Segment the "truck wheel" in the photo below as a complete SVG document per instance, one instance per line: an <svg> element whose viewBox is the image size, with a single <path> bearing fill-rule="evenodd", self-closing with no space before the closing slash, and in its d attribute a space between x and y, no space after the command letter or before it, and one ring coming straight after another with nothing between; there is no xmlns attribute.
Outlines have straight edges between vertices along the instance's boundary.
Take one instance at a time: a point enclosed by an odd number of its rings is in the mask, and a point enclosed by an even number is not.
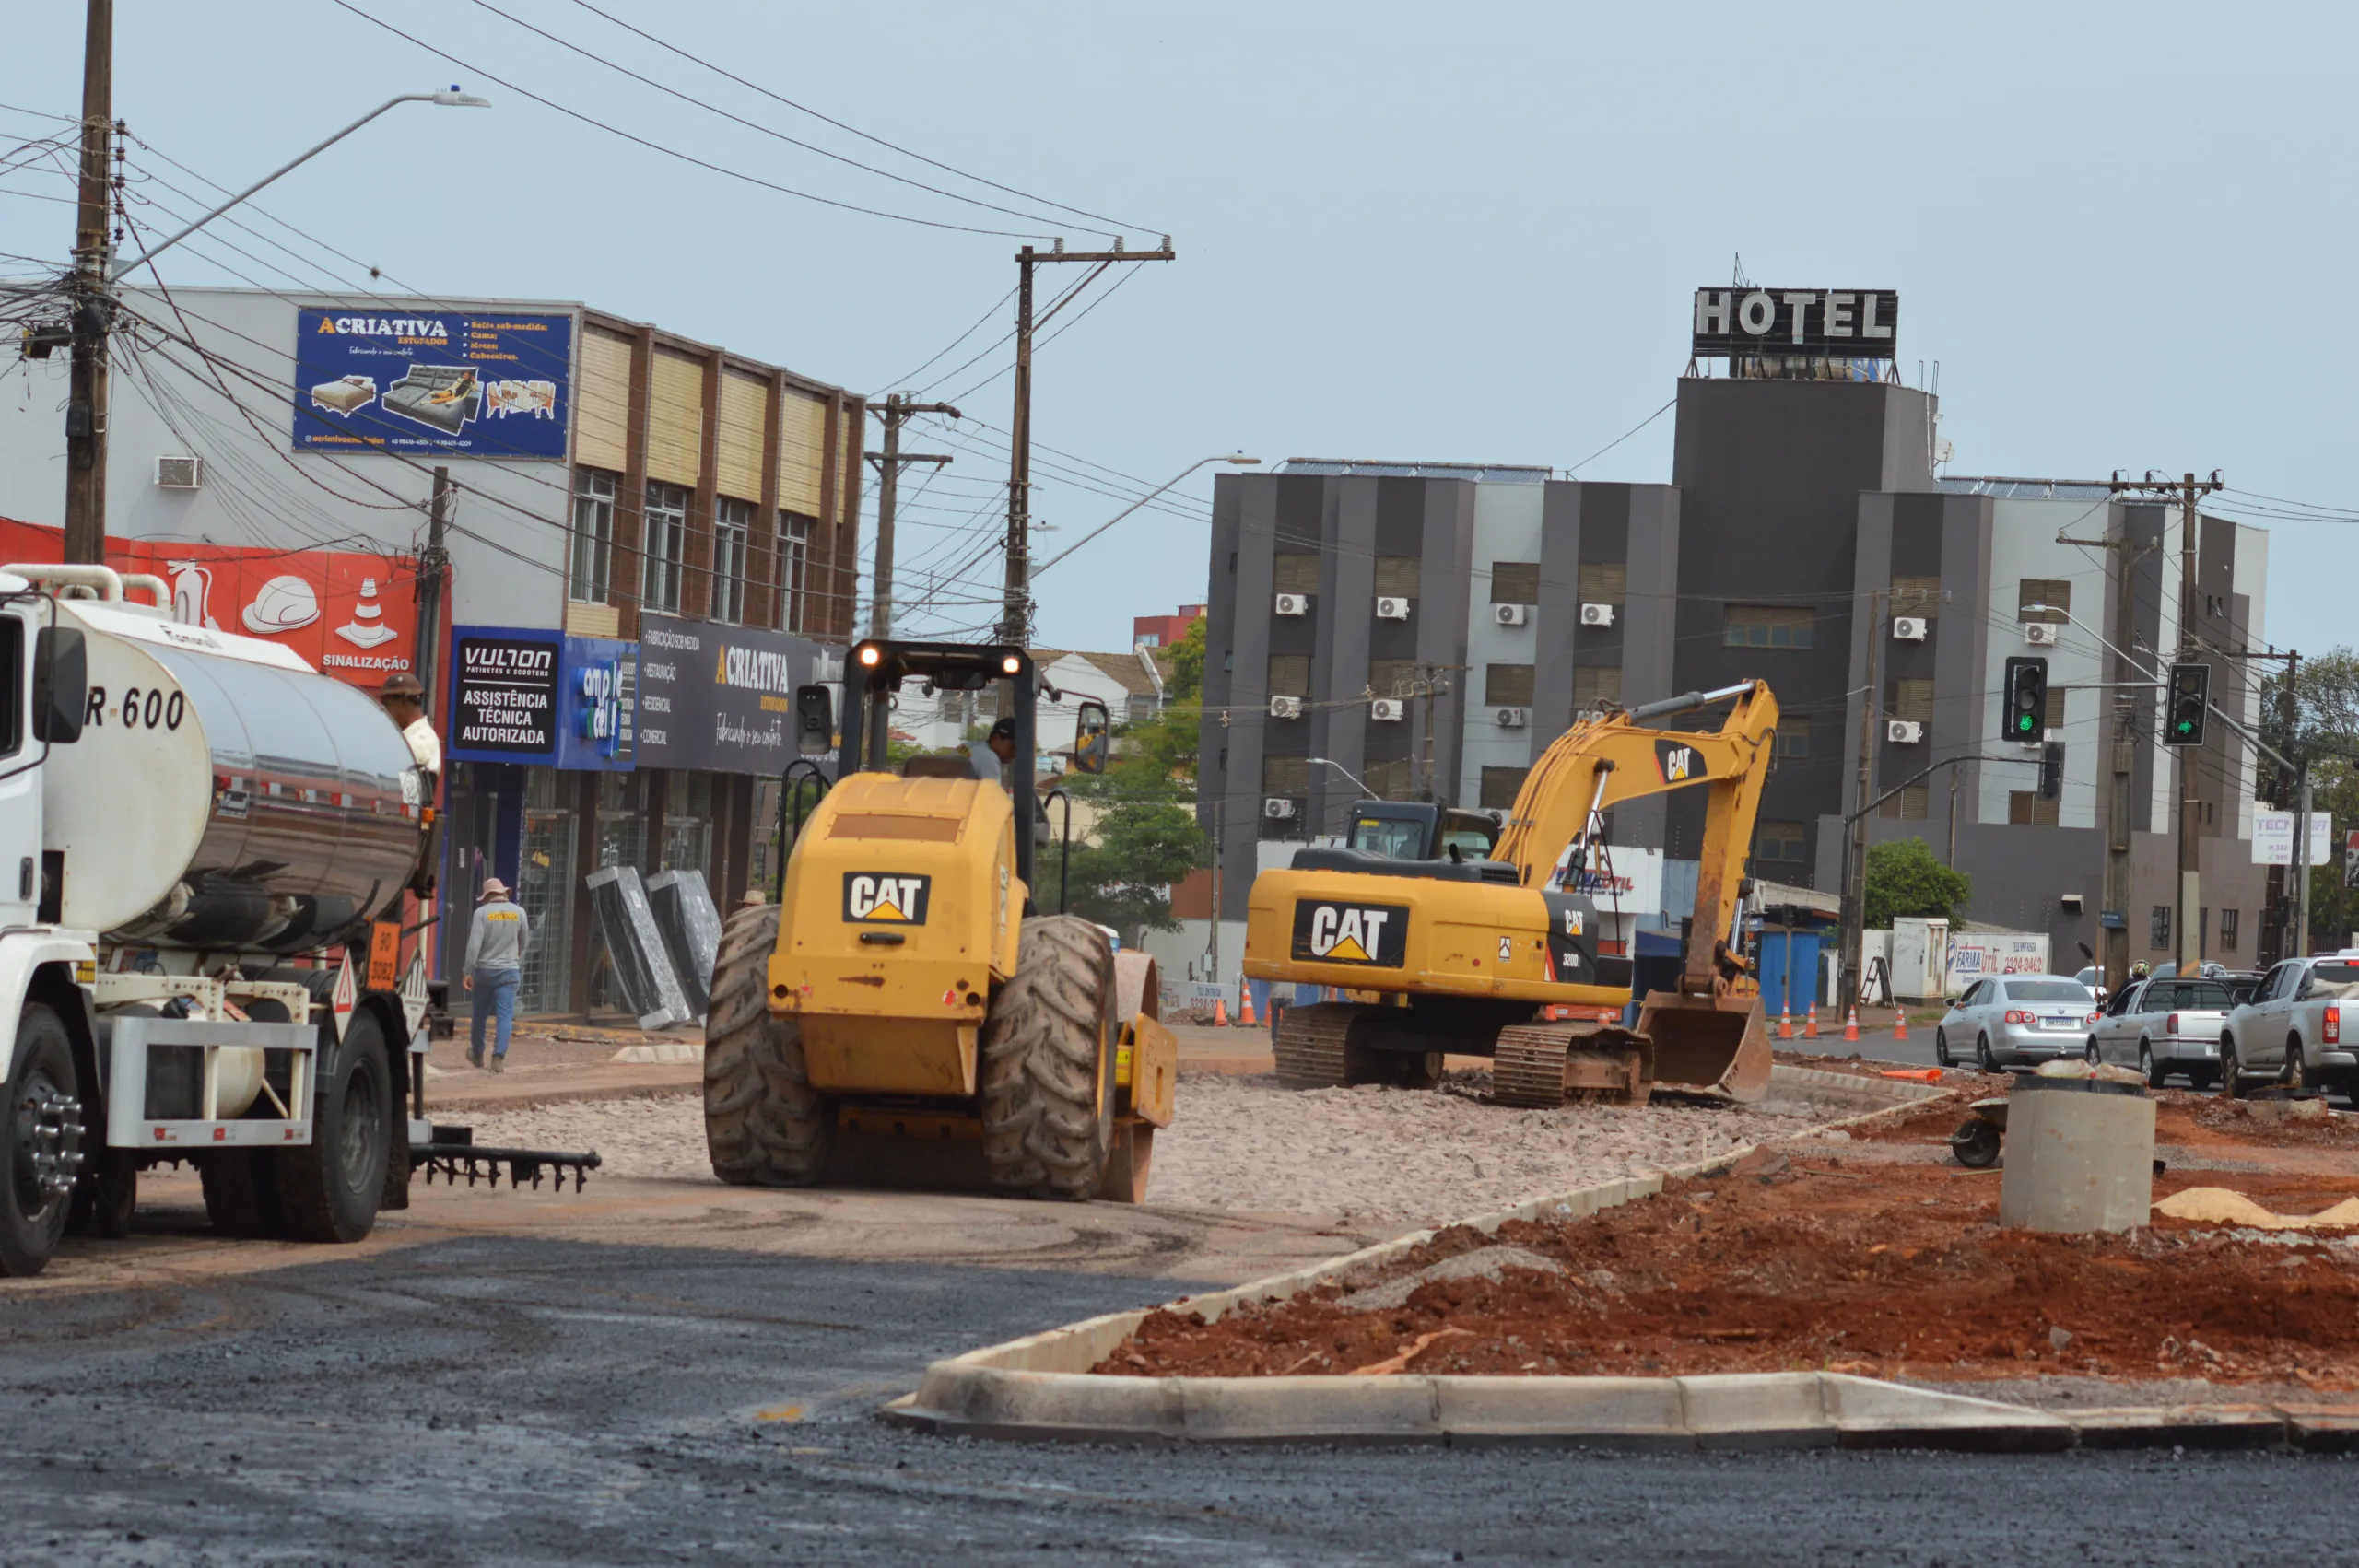
<svg viewBox="0 0 2359 1568"><path fill-rule="evenodd" d="M288 1235L296 1239L349 1244L368 1236L379 1211L390 1153L394 1109L390 1070L381 1029L373 1013L358 1010L351 1014L331 1073L323 1074L314 1099L312 1143L274 1152L278 1192Z"/></svg>
<svg viewBox="0 0 2359 1568"><path fill-rule="evenodd" d="M826 1101L809 1083L796 1021L768 1011L769 961L778 942L782 910L777 905L766 905L738 911L724 926L709 997L704 1075L705 1125L710 1164L717 1178L734 1185L805 1186L818 1182L824 1171L831 1131Z"/></svg>
<svg viewBox="0 0 2359 1568"><path fill-rule="evenodd" d="M1103 931L1086 920L1058 915L1023 922L1016 972L994 998L983 1027L980 1080L985 1162L992 1183L1003 1190L1040 1199L1081 1200L1098 1195L1113 1141L1115 1087L1111 1050L1112 955Z"/></svg>
<svg viewBox="0 0 2359 1568"><path fill-rule="evenodd" d="M2241 1077L2241 1067L2233 1037L2224 1033L2220 1040L2219 1090L2228 1099L2242 1099L2246 1089Z"/></svg>
<svg viewBox="0 0 2359 1568"><path fill-rule="evenodd" d="M53 1257L65 1232L74 1183L82 1159L82 1115L69 1036L54 1011L35 1002L22 1008L6 1088L9 1168L5 1197L0 1197L0 1276L25 1277L39 1273Z"/></svg>
<svg viewBox="0 0 2359 1568"><path fill-rule="evenodd" d="M275 1171L277 1151L241 1148L195 1155L208 1220L216 1231L226 1236L249 1239L284 1237L288 1233Z"/></svg>
<svg viewBox="0 0 2359 1568"><path fill-rule="evenodd" d="M126 1152L101 1148L95 1151L75 1189L69 1212L67 1230L70 1235L121 1240L127 1235L136 1203L137 1168Z"/></svg>

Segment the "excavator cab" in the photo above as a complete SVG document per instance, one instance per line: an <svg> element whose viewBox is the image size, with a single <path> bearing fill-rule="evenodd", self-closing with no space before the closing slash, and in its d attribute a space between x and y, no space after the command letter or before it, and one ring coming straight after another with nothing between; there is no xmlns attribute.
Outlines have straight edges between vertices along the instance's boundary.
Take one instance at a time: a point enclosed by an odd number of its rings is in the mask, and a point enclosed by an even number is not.
<svg viewBox="0 0 2359 1568"><path fill-rule="evenodd" d="M1452 809L1441 802L1365 800L1353 805L1346 846L1356 850L1404 860L1487 860L1503 828L1496 813Z"/></svg>

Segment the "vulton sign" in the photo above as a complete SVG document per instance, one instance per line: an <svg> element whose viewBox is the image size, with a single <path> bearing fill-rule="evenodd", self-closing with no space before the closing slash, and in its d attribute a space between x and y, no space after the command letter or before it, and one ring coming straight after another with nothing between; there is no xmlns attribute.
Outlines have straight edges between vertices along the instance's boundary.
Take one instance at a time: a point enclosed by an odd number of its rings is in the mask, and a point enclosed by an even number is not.
<svg viewBox="0 0 2359 1568"><path fill-rule="evenodd" d="M510 762L551 760L557 749L560 637L553 632L462 626L452 628L451 700L440 725L446 755L463 759Z"/></svg>
<svg viewBox="0 0 2359 1568"><path fill-rule="evenodd" d="M1702 287L1696 291L1692 357L1718 358L1790 356L1805 357L1891 359L1896 355L1897 291L1871 289L1825 290L1739 287Z"/></svg>

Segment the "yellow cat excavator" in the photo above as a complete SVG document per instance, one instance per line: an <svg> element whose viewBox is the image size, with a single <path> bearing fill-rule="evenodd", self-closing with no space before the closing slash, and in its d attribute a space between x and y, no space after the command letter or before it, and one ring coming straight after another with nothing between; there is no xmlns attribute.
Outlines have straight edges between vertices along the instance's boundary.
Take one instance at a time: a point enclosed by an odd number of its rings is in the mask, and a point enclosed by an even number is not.
<svg viewBox="0 0 2359 1568"><path fill-rule="evenodd" d="M1772 756L1778 708L1766 683L1752 681L1719 690L1692 693L1575 725L1533 766L1488 857L1471 854L1461 813L1426 805L1435 831L1406 859L1398 803L1361 802L1346 846L1299 849L1289 869L1262 872L1250 891L1244 973L1251 978L1342 988L1365 1000L1287 1008L1274 1031L1280 1079L1299 1088L1370 1082L1431 1087L1448 1053L1493 1057L1495 1098L1510 1105L1548 1107L1573 1096L1643 1103L1656 1084L1715 1091L1749 1102L1766 1092L1772 1060L1759 996L1731 994L1730 943L1760 795ZM1598 953L1598 901L1582 888L1609 854L1602 831L1603 812L1621 802L1692 787L1708 793L1693 919L1676 974L1648 975L1627 956ZM1732 702L1718 731L1666 731L1649 722Z"/></svg>

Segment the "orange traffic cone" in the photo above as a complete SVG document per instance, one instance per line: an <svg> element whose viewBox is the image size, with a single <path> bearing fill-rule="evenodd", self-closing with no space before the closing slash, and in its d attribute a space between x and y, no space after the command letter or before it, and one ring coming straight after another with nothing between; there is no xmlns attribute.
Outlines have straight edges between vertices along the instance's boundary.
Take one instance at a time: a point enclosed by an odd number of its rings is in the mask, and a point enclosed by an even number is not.
<svg viewBox="0 0 2359 1568"><path fill-rule="evenodd" d="M1843 1039L1855 1042L1860 1039L1856 1009L1856 1004L1848 1009Z"/></svg>
<svg viewBox="0 0 2359 1568"><path fill-rule="evenodd" d="M1894 1036L1896 1041L1907 1039L1905 1009L1896 1007L1894 1028Z"/></svg>
<svg viewBox="0 0 2359 1568"><path fill-rule="evenodd" d="M1216 997L1214 1024L1217 1026L1226 1026L1229 1023L1224 999Z"/></svg>
<svg viewBox="0 0 2359 1568"><path fill-rule="evenodd" d="M1815 1040L1819 1037L1815 1003L1814 999L1809 1005L1805 1017L1804 1031L1804 1038Z"/></svg>
<svg viewBox="0 0 2359 1568"><path fill-rule="evenodd" d="M1778 1031L1778 1039L1790 1041L1794 1037L1793 1034L1790 1011L1787 1006L1781 1004L1780 1016Z"/></svg>
<svg viewBox="0 0 2359 1568"><path fill-rule="evenodd" d="M1253 1027L1256 1024L1252 997L1250 985L1241 986L1241 1000L1238 1017L1238 1026L1243 1027Z"/></svg>

